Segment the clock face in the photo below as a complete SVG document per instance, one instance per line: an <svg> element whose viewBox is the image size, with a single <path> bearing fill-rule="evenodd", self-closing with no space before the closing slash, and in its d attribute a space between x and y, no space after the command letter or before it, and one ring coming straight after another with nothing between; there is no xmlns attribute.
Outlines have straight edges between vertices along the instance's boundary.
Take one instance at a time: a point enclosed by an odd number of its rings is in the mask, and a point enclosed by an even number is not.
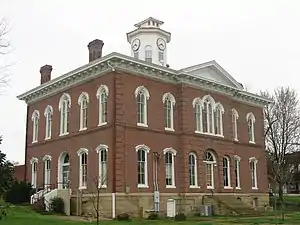
<svg viewBox="0 0 300 225"><path fill-rule="evenodd" d="M166 45L165 41L161 38L158 38L157 41L157 45L159 49L163 51L165 49Z"/></svg>
<svg viewBox="0 0 300 225"><path fill-rule="evenodd" d="M132 49L133 51L137 51L139 49L140 45L140 39L136 38L138 39L133 40L132 45Z"/></svg>

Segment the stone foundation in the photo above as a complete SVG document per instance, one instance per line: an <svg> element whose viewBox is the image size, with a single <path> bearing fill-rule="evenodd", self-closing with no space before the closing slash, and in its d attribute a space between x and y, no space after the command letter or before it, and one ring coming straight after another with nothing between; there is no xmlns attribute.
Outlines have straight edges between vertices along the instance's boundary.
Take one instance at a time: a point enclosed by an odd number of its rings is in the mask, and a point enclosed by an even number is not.
<svg viewBox="0 0 300 225"><path fill-rule="evenodd" d="M146 217L153 208L153 193L132 193L128 194L122 193L116 193L115 198L115 215L126 212L131 214L134 217ZM167 205L168 199L174 199L176 204L176 212L183 212L186 214L194 214L199 211L198 209L201 204L214 204L214 202L207 202L206 198L207 194L197 193L182 193L178 194L166 193L160 193L160 212L166 215ZM237 199L243 202L247 207L262 210L269 205L269 194L229 194L213 193L217 197L228 204L232 201L233 203ZM78 196L72 195L71 200L71 215L85 215L96 216L95 210L96 208L97 198L96 194L82 194L82 197ZM99 208L100 216L104 218L111 218L113 215L113 207L112 201L113 197L111 193L109 194L99 194ZM215 211L216 214L221 214L216 211Z"/></svg>

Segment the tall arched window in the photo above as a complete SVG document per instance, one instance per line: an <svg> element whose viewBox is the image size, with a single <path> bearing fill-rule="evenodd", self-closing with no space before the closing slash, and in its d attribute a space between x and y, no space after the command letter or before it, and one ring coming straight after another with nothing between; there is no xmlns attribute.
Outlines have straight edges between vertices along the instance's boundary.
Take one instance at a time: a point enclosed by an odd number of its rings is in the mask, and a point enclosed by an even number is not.
<svg viewBox="0 0 300 225"><path fill-rule="evenodd" d="M37 188L37 171L38 159L33 157L30 161L31 167L31 184L33 188Z"/></svg>
<svg viewBox="0 0 300 225"><path fill-rule="evenodd" d="M65 93L61 96L59 103L60 119L60 135L65 135L69 133L69 110L71 106L71 97L69 94Z"/></svg>
<svg viewBox="0 0 300 225"><path fill-rule="evenodd" d="M196 132L198 133L203 132L202 123L202 111L203 103L201 99L201 98L198 97L193 100L193 106L195 115L196 127Z"/></svg>
<svg viewBox="0 0 300 225"><path fill-rule="evenodd" d="M203 108L202 112L203 118L202 117L203 123L203 132L206 133L214 134L214 108L215 102L213 98L209 95L207 95L203 97Z"/></svg>
<svg viewBox="0 0 300 225"><path fill-rule="evenodd" d="M257 183L257 164L258 160L254 157L252 157L249 159L251 174L251 179L252 189L256 189L258 188Z"/></svg>
<svg viewBox="0 0 300 225"><path fill-rule="evenodd" d="M78 103L80 107L80 126L79 130L85 130L87 129L88 113L88 107L89 97L88 93L84 92L82 92L79 97L78 99Z"/></svg>
<svg viewBox="0 0 300 225"><path fill-rule="evenodd" d="M166 187L169 188L175 188L175 157L177 153L176 150L175 150L171 148L167 148L163 150L164 156L165 154L165 158L166 178Z"/></svg>
<svg viewBox="0 0 300 225"><path fill-rule="evenodd" d="M52 157L48 155L47 155L43 157L44 167L44 187L45 189L50 188L51 188L51 161Z"/></svg>
<svg viewBox="0 0 300 225"><path fill-rule="evenodd" d="M233 140L238 141L238 117L239 117L238 113L236 109L232 109L232 119L233 135Z"/></svg>
<svg viewBox="0 0 300 225"><path fill-rule="evenodd" d="M175 131L174 130L174 107L176 102L174 96L170 93L165 93L163 96L164 109L165 113L165 130Z"/></svg>
<svg viewBox="0 0 300 225"><path fill-rule="evenodd" d="M137 154L137 174L138 188L148 188L148 167L147 162L148 162L147 158L149 151L150 153L150 149L148 146L144 145L139 145L135 147Z"/></svg>
<svg viewBox="0 0 300 225"><path fill-rule="evenodd" d="M197 172L197 165L196 154L194 153L190 153L189 156L189 178L190 186L191 188L196 187L198 187Z"/></svg>
<svg viewBox="0 0 300 225"><path fill-rule="evenodd" d="M38 137L39 123L40 114L38 110L35 110L32 115L33 127L33 133L32 131L33 138L32 143L34 143L38 141Z"/></svg>
<svg viewBox="0 0 300 225"><path fill-rule="evenodd" d="M249 141L251 143L255 143L255 126L254 128L255 121L255 117L253 113L251 112L252 113L248 113L246 117L248 125Z"/></svg>
<svg viewBox="0 0 300 225"><path fill-rule="evenodd" d="M87 171L88 159L88 150L84 148L80 148L77 153L79 157L79 189L86 189L87 187L87 183L88 175Z"/></svg>
<svg viewBox="0 0 300 225"><path fill-rule="evenodd" d="M107 165L108 157L108 146L101 144L96 148L96 152L98 153L99 159L99 176L98 187L101 188L105 188L107 187L108 171Z"/></svg>
<svg viewBox="0 0 300 225"><path fill-rule="evenodd" d="M236 189L241 189L240 174L240 164L241 158L239 156L235 155L234 157L235 165L235 177L236 185Z"/></svg>
<svg viewBox="0 0 300 225"><path fill-rule="evenodd" d="M214 189L214 166L216 163L215 157L214 156L210 151L206 151L205 154L205 158L204 162L206 165L206 183L207 189Z"/></svg>
<svg viewBox="0 0 300 225"><path fill-rule="evenodd" d="M45 109L44 114L46 123L44 124L46 124L45 129L45 140L49 139L51 138L52 128L52 123L53 109L51 105L48 105Z"/></svg>
<svg viewBox="0 0 300 225"><path fill-rule="evenodd" d="M223 182L224 188L231 188L230 175L230 162L228 157L227 156L223 158Z"/></svg>
<svg viewBox="0 0 300 225"><path fill-rule="evenodd" d="M97 91L97 93L96 95L99 101L99 119L98 126L104 125L107 124L107 114L108 110L107 103L109 91L107 86L105 85L100 85L100 86Z"/></svg>
<svg viewBox="0 0 300 225"><path fill-rule="evenodd" d="M148 45L146 46L145 47L145 61L148 62L152 63L152 46Z"/></svg>
<svg viewBox="0 0 300 225"><path fill-rule="evenodd" d="M222 105L223 104L218 103L215 105L214 118L214 127L215 125L214 130L216 135L220 135L223 136L223 119L224 109Z"/></svg>
<svg viewBox="0 0 300 225"><path fill-rule="evenodd" d="M150 97L150 95L147 89L143 86L139 86L135 91L135 95L137 103L137 125L146 127L148 126L147 121L147 102Z"/></svg>

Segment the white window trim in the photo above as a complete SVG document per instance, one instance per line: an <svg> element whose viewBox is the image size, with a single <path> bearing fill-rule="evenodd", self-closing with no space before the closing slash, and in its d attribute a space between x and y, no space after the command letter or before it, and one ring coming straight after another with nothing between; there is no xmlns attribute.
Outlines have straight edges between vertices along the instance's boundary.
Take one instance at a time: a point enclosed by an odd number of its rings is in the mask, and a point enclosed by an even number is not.
<svg viewBox="0 0 300 225"><path fill-rule="evenodd" d="M44 113L45 119L45 140L47 140L51 139L52 134L52 117L51 119L51 124L49 124L49 115L50 113L51 117L53 116L53 107L50 105L48 105L45 109ZM49 128L50 125L50 130ZM49 134L48 132L49 129Z"/></svg>
<svg viewBox="0 0 300 225"><path fill-rule="evenodd" d="M203 133L203 122L202 117L203 103L202 99L200 97L196 97L193 101L192 104L196 114L196 106L199 105L200 109L200 122L199 120L200 124L199 124L200 129L198 131L197 126L197 121L195 117L196 128L195 133Z"/></svg>
<svg viewBox="0 0 300 225"><path fill-rule="evenodd" d="M223 128L223 116L225 112L224 108L222 104L218 102L218 103L215 104L213 113L216 113L217 109L219 109L221 113L220 114L220 134L215 134L217 136L224 137ZM215 131L213 132L215 133ZM213 129L214 131L214 128Z"/></svg>
<svg viewBox="0 0 300 225"><path fill-rule="evenodd" d="M238 185L239 186L237 186L234 188L240 190L241 188L240 172L240 165L241 157L240 157L236 155L234 157L235 162L233 163L237 162L237 179L236 177Z"/></svg>
<svg viewBox="0 0 300 225"><path fill-rule="evenodd" d="M38 159L34 157L32 157L30 161L31 167L31 184L33 188L37 188L37 179L38 163ZM34 164L36 164L36 171L34 171Z"/></svg>
<svg viewBox="0 0 300 225"><path fill-rule="evenodd" d="M203 97L203 110L204 108L204 103L206 102L211 104L212 108L212 130L210 132L208 131L210 126L209 116L208 105L207 108L207 132L205 132L203 131L204 134L215 135L214 128L214 119L215 105L215 101L212 96L208 95L207 95Z"/></svg>
<svg viewBox="0 0 300 225"><path fill-rule="evenodd" d="M34 110L34 112L32 114L33 127L32 131L33 129L32 136L32 143L34 143L38 142L38 138L39 124L40 114L38 110ZM37 122L37 128L35 125Z"/></svg>
<svg viewBox="0 0 300 225"><path fill-rule="evenodd" d="M250 118L252 124L250 125L252 125L251 128L252 128L251 133L252 136L249 136L251 134L248 134L249 137L249 143L254 144L255 144L255 126L254 128L255 124L255 117L253 113L251 112L246 115L247 127L248 125L249 127L248 122Z"/></svg>
<svg viewBox="0 0 300 225"><path fill-rule="evenodd" d="M164 156L167 153L171 153L172 155L172 185L166 185L166 188L176 188L175 179L176 181L175 176L175 157L177 153L178 152L174 149L170 147L167 148L166 147L163 151Z"/></svg>
<svg viewBox="0 0 300 225"><path fill-rule="evenodd" d="M104 122L102 122L103 118L102 117L102 112L103 108L102 110L101 94L104 92L107 98L109 94L109 90L107 86L102 84L101 84L97 91L96 96L98 100L99 107L98 108L99 112L98 117L98 126L102 126L107 124L107 118L106 116L106 121ZM106 110L108 110L107 108Z"/></svg>
<svg viewBox="0 0 300 225"><path fill-rule="evenodd" d="M144 144L140 144L142 145L137 145L135 148L136 152L137 152L141 149L145 151L146 155L145 153L145 184L137 184L137 187L140 188L149 188L148 181L148 153L150 152L150 148L146 145Z"/></svg>
<svg viewBox="0 0 300 225"><path fill-rule="evenodd" d="M168 131L175 131L174 128L174 107L176 103L175 97L169 92L167 94L166 92L163 96L162 100L165 105L165 101L166 101L168 97L171 103L171 116L170 114L171 118L171 127L165 127L165 130Z"/></svg>
<svg viewBox="0 0 300 225"><path fill-rule="evenodd" d="M191 152L190 154L189 152L189 157L192 155L194 157L195 161L195 166L194 170L195 176L195 185L191 185L190 183L189 187L192 188L200 188L200 186L198 186L198 179L197 172L198 174L197 161L197 157L195 153ZM190 174L189 175L190 177Z"/></svg>
<svg viewBox="0 0 300 225"><path fill-rule="evenodd" d="M48 179L47 179L48 177L50 182L51 182L51 168L52 164L51 166L52 157L50 155L46 155L43 157L44 167L44 187L45 189L50 188L51 188L51 183L49 183L47 185ZM47 174L47 166L46 162L49 161L50 161L50 167L49 174Z"/></svg>
<svg viewBox="0 0 300 225"><path fill-rule="evenodd" d="M69 134L69 130L66 131L68 132L64 132L63 129L63 124L68 127L68 120L69 120L68 116L69 116L67 112L66 119L66 121L62 121L63 117L62 115L63 111L62 110L63 102L67 100L69 101L69 105L68 103L69 108L71 108L71 97L68 93L64 93L61 97L59 101L60 120L60 133L59 137L60 136L68 135Z"/></svg>
<svg viewBox="0 0 300 225"><path fill-rule="evenodd" d="M206 189L211 190L215 189L214 184L215 183L214 180L214 166L218 165L216 163L216 159L214 154L210 151L209 152L212 156L214 161L205 161L207 160L202 161L206 164L205 167L208 164L212 165L211 166L212 177L211 181L212 179L212 184L211 186L207 186L207 182L206 185ZM205 176L207 177L207 172L205 168L206 173L205 171ZM207 181L206 179L208 178L206 178L204 179Z"/></svg>
<svg viewBox="0 0 300 225"><path fill-rule="evenodd" d="M237 111L234 107L232 110L232 117L234 117L234 121L232 121L233 131L233 139L234 141L238 141L238 120L239 116Z"/></svg>
<svg viewBox="0 0 300 225"><path fill-rule="evenodd" d="M254 168L255 172L254 174L255 186L253 186L252 181L253 180L251 180L252 191L253 190L257 190L258 188L257 172L257 165L258 161L255 157L251 157L250 159L249 157L249 163L253 162L254 164ZM251 164L250 166L250 170L251 170ZM252 179L252 175L251 173L251 179ZM252 171L250 171L250 172L252 173Z"/></svg>
<svg viewBox="0 0 300 225"><path fill-rule="evenodd" d="M224 156L226 157L223 157L223 159L226 158L227 160L227 164L228 162L227 167L228 181L228 186L224 186L224 189L233 189L231 185L231 180L230 165L230 158L228 156Z"/></svg>
<svg viewBox="0 0 300 225"><path fill-rule="evenodd" d="M83 109L83 104L82 104L85 99L86 99L87 103L87 108L88 106L89 100L89 96L87 92L82 92L79 97L78 100L78 104L80 107L80 122L79 120L80 124L79 122L80 126L79 131L87 130L87 126L84 126Z"/></svg>
<svg viewBox="0 0 300 225"><path fill-rule="evenodd" d="M144 105L144 123L141 123L137 122L137 126L146 127L148 127L147 112L148 105L148 101L150 97L149 91L144 86L141 86L137 87L134 94L135 94L135 96L136 100L139 94L139 92L143 92L143 93L145 96L146 97Z"/></svg>
<svg viewBox="0 0 300 225"><path fill-rule="evenodd" d="M102 178L101 175L102 173L100 164L102 159L101 158L101 151L104 150L105 150L108 155L108 146L103 144L100 144L96 149L96 151L98 155L98 162L99 160L98 164L99 168L98 169L98 175L99 173L98 178L99 176L98 181L98 188L107 188L108 178L108 156L107 154L106 175L105 181L102 182Z"/></svg>
<svg viewBox="0 0 300 225"><path fill-rule="evenodd" d="M79 188L77 189L88 189L86 188L88 187L83 185L83 181L82 176L83 176L82 165L82 160L81 158L83 154L87 154L88 157L88 149L84 148L80 148L77 152L79 159ZM87 173L87 180L88 178L88 171ZM88 158L87 160L87 165L88 163Z"/></svg>
<svg viewBox="0 0 300 225"><path fill-rule="evenodd" d="M152 46L151 45L147 45L146 47L145 45L145 60L146 62L151 63L153 62L153 55ZM151 59L151 61L149 61L151 62L147 61L147 59ZM150 57L146 57L148 56L148 52Z"/></svg>

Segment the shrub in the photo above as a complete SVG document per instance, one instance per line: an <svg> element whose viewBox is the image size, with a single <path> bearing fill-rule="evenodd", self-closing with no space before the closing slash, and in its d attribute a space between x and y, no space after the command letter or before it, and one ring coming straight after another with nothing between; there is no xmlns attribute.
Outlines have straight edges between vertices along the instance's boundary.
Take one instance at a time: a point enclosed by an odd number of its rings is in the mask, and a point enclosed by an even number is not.
<svg viewBox="0 0 300 225"><path fill-rule="evenodd" d="M175 221L185 221L186 219L186 215L184 213L180 213L175 216Z"/></svg>
<svg viewBox="0 0 300 225"><path fill-rule="evenodd" d="M29 203L30 201L30 197L32 193L32 191L31 184L24 181L14 181L10 189L6 192L4 197L5 201L10 203L13 204L20 204Z"/></svg>
<svg viewBox="0 0 300 225"><path fill-rule="evenodd" d="M158 213L152 213L148 215L148 220L158 220L159 218L159 217Z"/></svg>
<svg viewBox="0 0 300 225"><path fill-rule="evenodd" d="M64 202L62 198L60 197L54 197L50 199L50 208L53 212L61 214L64 214Z"/></svg>
<svg viewBox="0 0 300 225"><path fill-rule="evenodd" d="M130 214L128 213L124 213L117 215L117 220L120 221L127 221L131 220Z"/></svg>
<svg viewBox="0 0 300 225"><path fill-rule="evenodd" d="M9 206L4 200L0 198L0 220L2 220L2 219L7 217L8 210Z"/></svg>

